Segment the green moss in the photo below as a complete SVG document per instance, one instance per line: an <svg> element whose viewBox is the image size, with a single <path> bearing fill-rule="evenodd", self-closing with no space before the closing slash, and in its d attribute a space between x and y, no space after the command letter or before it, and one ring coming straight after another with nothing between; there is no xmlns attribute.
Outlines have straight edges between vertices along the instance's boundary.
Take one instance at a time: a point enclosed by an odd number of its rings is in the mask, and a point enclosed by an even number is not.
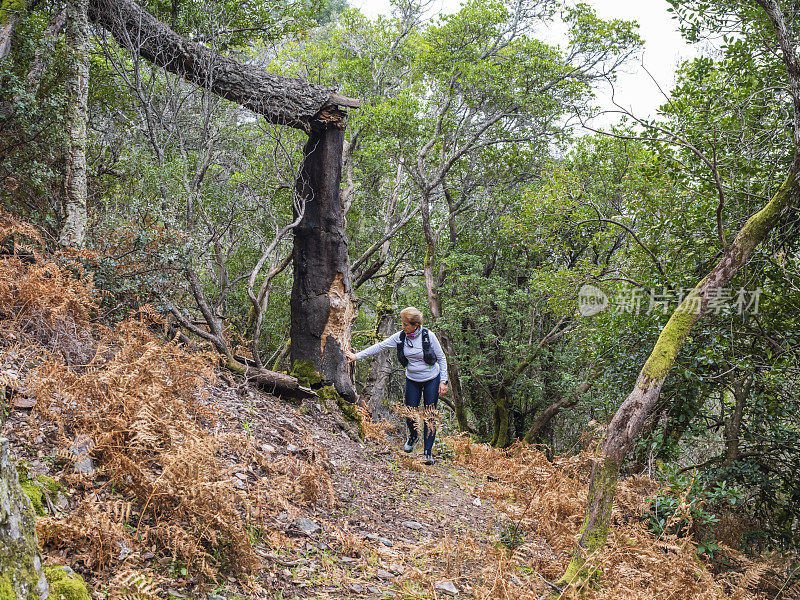
<svg viewBox="0 0 800 600"><path fill-rule="evenodd" d="M319 400L327 407L335 404L339 409L346 420L358 425L358 429L359 435L363 438L365 434L363 429L363 425L359 414L356 410L354 404L350 403L346 400L337 392L333 386L325 386L317 390Z"/></svg>
<svg viewBox="0 0 800 600"><path fill-rule="evenodd" d="M53 479L47 476L39 475L38 478L39 482L52 494L57 494L63 491L64 487Z"/></svg>
<svg viewBox="0 0 800 600"><path fill-rule="evenodd" d="M11 582L6 575L0 575L0 600L16 600L16 596L13 589Z"/></svg>
<svg viewBox="0 0 800 600"><path fill-rule="evenodd" d="M0 551L0 596L0 600L40 600L37 588L39 581L39 577L34 566L33 558L29 554L16 553L13 548L7 548L5 553ZM16 591L26 590L28 595L18 596ZM27 533L24 538L29 541ZM17 590L14 585L16 581Z"/></svg>
<svg viewBox="0 0 800 600"><path fill-rule="evenodd" d="M722 285L726 285L732 275L743 263L752 251L767 235L791 201L796 179L794 172L790 172L785 181L764 208L750 218L742 228L726 254L714 270L722 277ZM655 346L642 371L648 385L652 381L663 381L671 368L688 334L699 318L697 312L698 296L709 277L700 281L672 315L662 331Z"/></svg>
<svg viewBox="0 0 800 600"><path fill-rule="evenodd" d="M699 302L696 294L703 282L701 281L673 313L661 333L651 353L642 370L642 374L647 377L648 381L663 381L671 368L688 334L699 318L692 305Z"/></svg>
<svg viewBox="0 0 800 600"><path fill-rule="evenodd" d="M606 457L599 460L594 467L587 505L587 513L580 531L581 536L579 544L573 552L571 560L565 572L559 580L559 585L570 584L580 584L590 577L594 580L599 580L602 574L599 569L590 572L586 565L587 557L601 549L606 543L608 539L612 514L613 502L618 480L619 464L611 458ZM595 503L596 498L598 503L594 520L590 518L589 508Z"/></svg>
<svg viewBox="0 0 800 600"><path fill-rule="evenodd" d="M767 233L774 227L783 212L791 202L793 196L792 192L796 183L796 175L795 171L790 171L785 180L764 208L757 213L750 217L738 234L732 245L741 247L741 251L747 255L765 238Z"/></svg>
<svg viewBox="0 0 800 600"><path fill-rule="evenodd" d="M19 477L19 482L22 489L31 501L36 516L46 516L47 512L44 506L44 500L42 490L35 480L29 479L27 473L21 470L18 475Z"/></svg>
<svg viewBox="0 0 800 600"><path fill-rule="evenodd" d="M44 567L45 576L50 586L50 593L49 600L82 600L90 600L89 592L82 577L76 573L68 574L62 567Z"/></svg>
<svg viewBox="0 0 800 600"><path fill-rule="evenodd" d="M298 360L293 363L291 375L297 378L301 385L313 388L320 386L324 381L324 376L316 370L314 365L310 361Z"/></svg>

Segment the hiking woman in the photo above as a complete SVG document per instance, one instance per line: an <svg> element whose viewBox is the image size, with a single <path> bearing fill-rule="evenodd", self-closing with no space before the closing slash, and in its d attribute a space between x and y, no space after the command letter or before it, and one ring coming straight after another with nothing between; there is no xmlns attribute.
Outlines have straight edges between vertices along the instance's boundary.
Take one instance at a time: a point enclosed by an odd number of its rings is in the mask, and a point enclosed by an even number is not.
<svg viewBox="0 0 800 600"><path fill-rule="evenodd" d="M348 361L353 362L389 349L396 349L399 361L405 366L405 405L412 408L419 408L421 398L425 407L436 407L439 395L448 392L448 375L446 357L435 334L422 326L423 314L413 306L400 311L402 330L383 340L357 353L347 350ZM436 431L434 427L424 422L423 436L424 456L424 463L430 465L434 464L432 452ZM414 419L406 418L408 436L404 448L405 452L411 452L418 438L417 428Z"/></svg>

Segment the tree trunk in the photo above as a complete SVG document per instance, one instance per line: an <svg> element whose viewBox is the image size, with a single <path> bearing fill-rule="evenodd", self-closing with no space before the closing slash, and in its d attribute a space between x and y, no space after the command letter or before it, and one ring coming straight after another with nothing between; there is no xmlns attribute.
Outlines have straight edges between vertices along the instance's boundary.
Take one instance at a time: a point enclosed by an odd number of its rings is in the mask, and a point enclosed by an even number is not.
<svg viewBox="0 0 800 600"><path fill-rule="evenodd" d="M565 584L584 574L583 567L587 556L606 543L611 520L611 510L620 466L658 401L661 389L686 338L695 324L705 312L710 299L717 290L726 287L757 245L762 242L790 205L795 191L800 155L795 155L786 180L765 207L749 219L717 264L705 278L700 281L671 316L661 333L651 354L642 369L633 390L617 411L609 425L593 469L589 487L589 498L581 536L569 566L560 581Z"/></svg>
<svg viewBox="0 0 800 600"><path fill-rule="evenodd" d="M0 437L0 567L0 589L3 593L3 598L31 600L38 598L44 599L48 597L49 587L43 573L36 532L36 518L31 502L20 486L19 476L16 467L10 458L9 443L6 438Z"/></svg>
<svg viewBox="0 0 800 600"><path fill-rule="evenodd" d="M267 393L282 397L301 399L317 397L317 393L307 387L301 386L297 378L289 375L264 369L252 368L236 361L231 361L224 366L232 371L244 376L251 382Z"/></svg>
<svg viewBox="0 0 800 600"><path fill-rule="evenodd" d="M509 405L509 395L507 390L503 388L499 390L493 396L495 407L495 420L493 437L491 443L492 447L501 448L506 447L509 443L510 414Z"/></svg>
<svg viewBox="0 0 800 600"><path fill-rule="evenodd" d="M320 127L313 130L304 148L304 157L296 190L305 200L305 215L294 231L293 263L294 267L294 280L291 297L291 362L308 361L331 382L339 393L350 402L355 401L355 391L350 381L345 349L349 347L351 327L357 313L351 287L343 209L340 198L341 163L344 135L343 130L337 127Z"/></svg>
<svg viewBox="0 0 800 600"><path fill-rule="evenodd" d="M725 459L722 466L729 467L739 459L740 451L740 431L746 403L749 396L753 381L753 376L746 376L741 379L733 382L733 393L735 404L733 413L725 426L724 432L725 444Z"/></svg>
<svg viewBox="0 0 800 600"><path fill-rule="evenodd" d="M382 352L372 358L371 369L367 380L363 399L371 411L373 419L386 418L389 414L388 406L384 405L383 401L386 397L388 384L392 369L393 356L392 352ZM378 319L377 334L379 338L383 339L393 334L395 330L395 320L394 313L390 310L381 312Z"/></svg>
<svg viewBox="0 0 800 600"><path fill-rule="evenodd" d="M60 246L81 248L84 246L87 226L87 183L86 158L88 86L89 82L88 27L87 13L88 0L69 0L67 4L66 38L67 58L69 73L66 86L67 98L66 126L67 130L67 147L65 155L64 187L60 207L61 227L59 241Z"/></svg>
<svg viewBox="0 0 800 600"><path fill-rule="evenodd" d="M455 352L449 337L444 331L439 330L439 339L448 361L448 374L454 409L460 432L474 432L473 428L469 425L464 405L464 397L460 379L460 374Z"/></svg>
<svg viewBox="0 0 800 600"><path fill-rule="evenodd" d="M536 443L541 442L542 435L550 424L552 420L561 410L574 406L583 394L587 392L592 386L593 378L579 385L572 395L561 399L551 404L543 411L538 416L529 429L524 438L525 443Z"/></svg>
<svg viewBox="0 0 800 600"><path fill-rule="evenodd" d="M0 60L4 59L10 54L11 48L11 42L16 24L26 7L25 0L3 0L0 3Z"/></svg>

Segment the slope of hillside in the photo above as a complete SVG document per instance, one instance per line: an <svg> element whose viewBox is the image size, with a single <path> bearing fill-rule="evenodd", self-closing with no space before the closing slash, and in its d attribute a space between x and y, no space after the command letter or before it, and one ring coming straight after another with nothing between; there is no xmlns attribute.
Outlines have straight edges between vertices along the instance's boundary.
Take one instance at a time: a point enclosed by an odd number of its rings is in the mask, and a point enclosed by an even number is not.
<svg viewBox="0 0 800 600"><path fill-rule="evenodd" d="M651 534L642 518L657 484L646 478L634 478L621 484L609 546L588 561L585 579L562 591L552 584L564 570L581 525L593 445L579 455L548 460L543 453L520 443L502 452L457 436L442 439L437 447L439 463L429 468L399 450L400 439L361 412L364 441L326 393L300 403L281 400L214 366L215 358L163 340L157 314L147 309L115 326L100 324L98 298L75 256L45 257L13 244L0 261L0 379L11 411L2 428L39 514L37 528L45 559L83 574L97 598L384 598L648 598L795 598L799 589L788 585L779 560L752 562L730 550L731 570L716 574L696 554L692 539ZM35 238L35 232L5 216L0 222L0 238Z"/></svg>

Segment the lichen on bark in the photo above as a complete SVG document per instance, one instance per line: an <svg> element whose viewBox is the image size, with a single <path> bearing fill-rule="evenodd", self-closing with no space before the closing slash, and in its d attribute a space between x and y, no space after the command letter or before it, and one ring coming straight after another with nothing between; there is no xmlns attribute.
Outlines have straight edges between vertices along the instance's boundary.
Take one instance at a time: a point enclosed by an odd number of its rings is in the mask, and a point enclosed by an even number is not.
<svg viewBox="0 0 800 600"><path fill-rule="evenodd" d="M619 462L609 457L599 457L593 465L586 514L580 531L581 535L579 542L573 552L571 560L565 572L558 583L562 585L581 583L593 574L586 564L588 559L605 545L609 537L613 505L618 480Z"/></svg>

